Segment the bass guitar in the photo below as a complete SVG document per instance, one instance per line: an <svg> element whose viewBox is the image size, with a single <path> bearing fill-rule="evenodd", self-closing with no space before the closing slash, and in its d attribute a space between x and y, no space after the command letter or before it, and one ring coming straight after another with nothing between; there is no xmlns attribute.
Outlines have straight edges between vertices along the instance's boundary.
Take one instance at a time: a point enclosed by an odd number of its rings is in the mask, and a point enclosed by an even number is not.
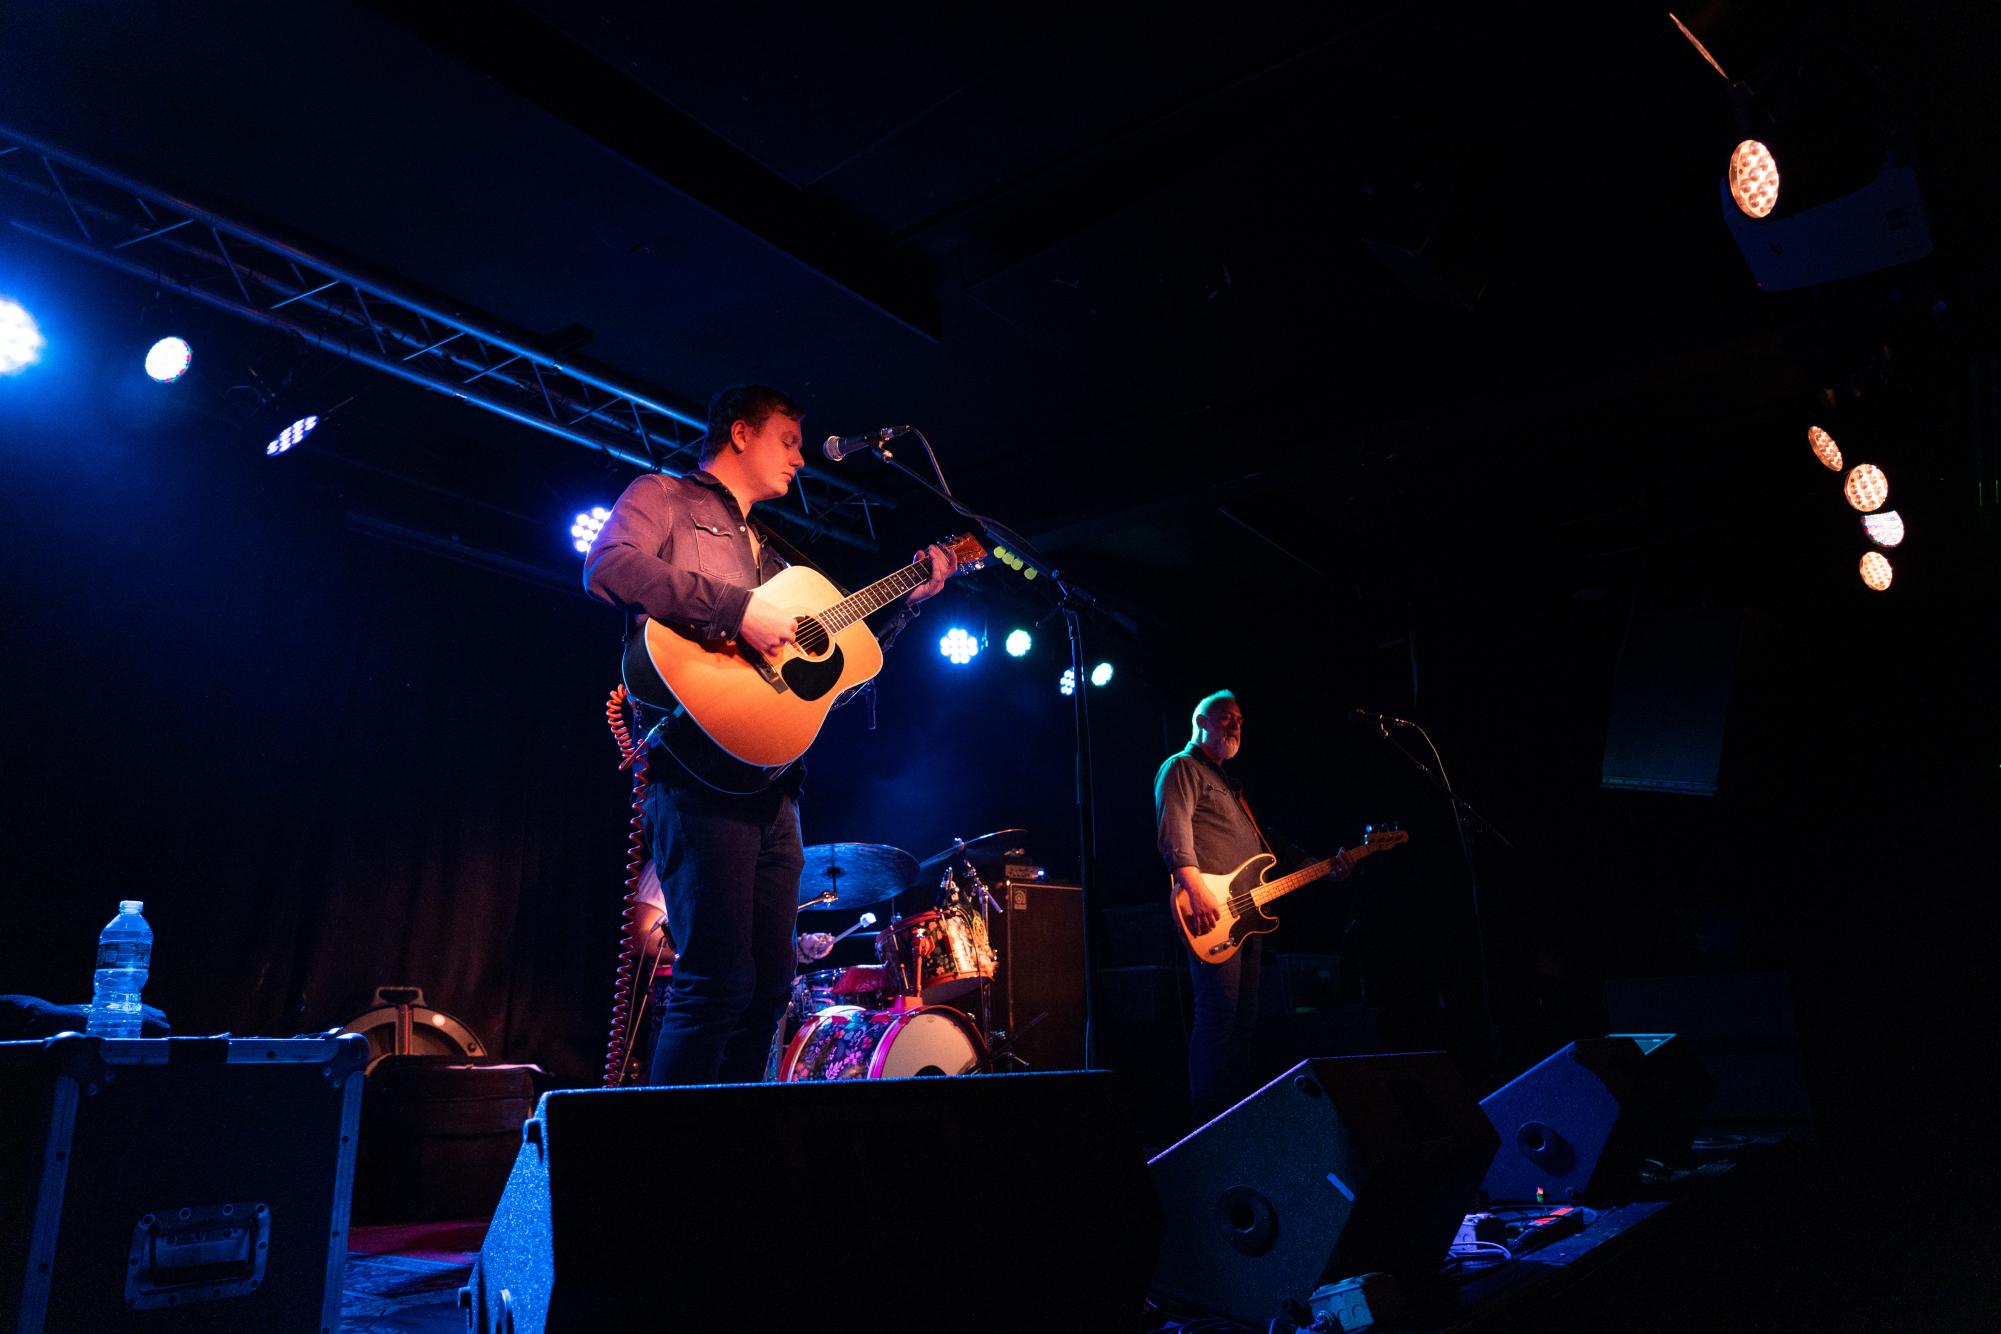
<svg viewBox="0 0 2001 1334"><path fill-rule="evenodd" d="M1250 936L1272 932L1280 923L1264 911L1264 905L1331 874L1339 857L1320 860L1282 877L1267 880L1264 875L1277 861L1271 853L1258 853L1227 874L1197 873L1213 897L1222 904L1218 920L1207 932L1196 933L1189 910L1189 894L1178 885L1172 885L1171 898L1175 920L1192 952L1205 963L1220 964L1232 957ZM1366 826L1364 843L1340 853L1351 866L1366 857L1407 843L1410 834L1399 828Z"/></svg>
<svg viewBox="0 0 2001 1334"><path fill-rule="evenodd" d="M627 689L639 702L672 715L660 739L702 781L726 791L749 792L769 784L812 745L835 702L879 673L884 655L864 619L926 583L931 575L928 556L849 595L811 567L789 566L758 587L758 592L794 618L796 640L768 658L737 638L708 640L652 617L627 644L623 667ZM969 532L944 543L956 560L955 574L983 567L987 552Z"/></svg>

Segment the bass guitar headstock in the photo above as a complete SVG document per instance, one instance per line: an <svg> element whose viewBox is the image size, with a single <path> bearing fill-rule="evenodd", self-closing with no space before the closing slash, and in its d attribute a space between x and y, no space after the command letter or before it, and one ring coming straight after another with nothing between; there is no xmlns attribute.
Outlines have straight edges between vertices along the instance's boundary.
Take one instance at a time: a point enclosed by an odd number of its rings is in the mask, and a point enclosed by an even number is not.
<svg viewBox="0 0 2001 1334"><path fill-rule="evenodd" d="M1364 840L1362 847L1369 852L1380 852L1409 842L1409 832L1403 829L1399 822L1369 823L1363 826Z"/></svg>

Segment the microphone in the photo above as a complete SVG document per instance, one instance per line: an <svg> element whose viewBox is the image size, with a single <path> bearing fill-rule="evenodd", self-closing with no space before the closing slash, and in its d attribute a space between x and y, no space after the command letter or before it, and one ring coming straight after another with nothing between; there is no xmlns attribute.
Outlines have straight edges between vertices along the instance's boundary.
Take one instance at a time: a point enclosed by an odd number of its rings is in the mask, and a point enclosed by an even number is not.
<svg viewBox="0 0 2001 1334"><path fill-rule="evenodd" d="M1415 723L1393 716L1363 709L1353 709L1348 716L1350 721L1371 723L1379 727L1397 726L1402 727L1416 727Z"/></svg>
<svg viewBox="0 0 2001 1334"><path fill-rule="evenodd" d="M828 459L837 463L850 454L862 449L875 447L909 431L911 427L907 425L885 427L873 432L845 437L830 435L823 444L823 451Z"/></svg>

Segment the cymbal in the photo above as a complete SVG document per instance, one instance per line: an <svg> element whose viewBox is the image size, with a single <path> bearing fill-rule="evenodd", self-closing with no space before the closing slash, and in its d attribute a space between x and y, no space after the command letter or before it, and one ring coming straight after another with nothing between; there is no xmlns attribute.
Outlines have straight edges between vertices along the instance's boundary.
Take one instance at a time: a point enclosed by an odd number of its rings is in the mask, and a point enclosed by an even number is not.
<svg viewBox="0 0 2001 1334"><path fill-rule="evenodd" d="M998 830L956 843L918 864L917 870L922 871L938 866L959 855L963 849L967 849L1012 835L1024 834L1026 830L1018 826Z"/></svg>
<svg viewBox="0 0 2001 1334"><path fill-rule="evenodd" d="M829 910L862 907L886 901L914 884L920 869L910 854L894 846L862 843L834 843L805 847L805 865L798 890L802 910ZM815 901L826 890L835 894L831 900Z"/></svg>

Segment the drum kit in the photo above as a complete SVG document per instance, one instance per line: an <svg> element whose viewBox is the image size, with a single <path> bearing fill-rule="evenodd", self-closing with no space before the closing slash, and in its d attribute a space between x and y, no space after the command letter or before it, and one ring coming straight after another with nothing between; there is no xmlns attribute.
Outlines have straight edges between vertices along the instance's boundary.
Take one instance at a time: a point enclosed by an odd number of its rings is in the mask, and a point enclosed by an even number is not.
<svg viewBox="0 0 2001 1334"><path fill-rule="evenodd" d="M1012 827L961 841L921 863L904 850L887 845L844 843L808 846L801 882L801 912L887 908L887 919L874 936L876 962L809 971L796 978L791 1002L774 1045L774 1077L781 1082L950 1075L993 1071L1009 1060L1008 1035L994 1030L990 994L999 961L991 942L991 918L1002 910L980 877L968 850L1025 832ZM898 902L919 888L927 873L943 868L929 906L904 916ZM879 922L876 912L866 912L835 941Z"/></svg>

